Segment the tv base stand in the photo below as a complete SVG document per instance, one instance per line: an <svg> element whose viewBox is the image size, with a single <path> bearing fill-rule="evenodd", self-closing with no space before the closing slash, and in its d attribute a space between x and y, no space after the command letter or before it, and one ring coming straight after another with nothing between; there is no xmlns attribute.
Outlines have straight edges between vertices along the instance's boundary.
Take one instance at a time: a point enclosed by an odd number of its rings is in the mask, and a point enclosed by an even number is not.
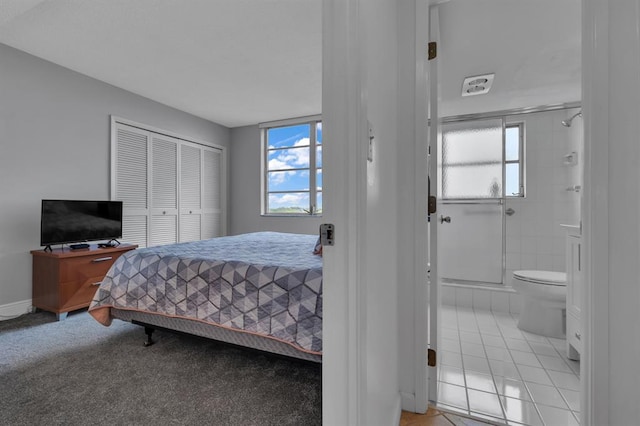
<svg viewBox="0 0 640 426"><path fill-rule="evenodd" d="M68 312L88 307L98 287L109 269L120 255L128 251L137 248L137 245L123 244L115 247L100 248L96 245L91 245L87 248L74 250L64 247L51 250L37 250L31 251L33 262L32 303L35 308L55 313L58 320L64 320Z"/></svg>

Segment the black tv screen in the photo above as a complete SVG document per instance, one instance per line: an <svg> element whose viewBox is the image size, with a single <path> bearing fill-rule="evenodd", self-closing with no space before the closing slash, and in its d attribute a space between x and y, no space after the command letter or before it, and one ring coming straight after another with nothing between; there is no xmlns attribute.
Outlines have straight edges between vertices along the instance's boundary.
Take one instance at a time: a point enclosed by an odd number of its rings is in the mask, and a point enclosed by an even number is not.
<svg viewBox="0 0 640 426"><path fill-rule="evenodd" d="M41 227L41 246L70 243L117 239L122 237L122 201L53 200L42 200Z"/></svg>

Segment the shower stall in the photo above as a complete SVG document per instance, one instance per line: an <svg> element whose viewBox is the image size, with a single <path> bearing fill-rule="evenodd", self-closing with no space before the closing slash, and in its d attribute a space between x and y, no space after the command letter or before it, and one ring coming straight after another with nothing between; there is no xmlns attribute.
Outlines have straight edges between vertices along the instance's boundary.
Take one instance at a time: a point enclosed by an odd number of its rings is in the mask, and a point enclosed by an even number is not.
<svg viewBox="0 0 640 426"><path fill-rule="evenodd" d="M440 205L438 219L440 223L439 251L448 255L440 257L439 269L441 278L447 281L502 284L504 280L504 254L505 136L505 119L489 119L448 123L443 124L439 147L440 159L438 168L440 187L439 195Z"/></svg>
<svg viewBox="0 0 640 426"><path fill-rule="evenodd" d="M443 304L468 306L519 313L519 295L510 287L513 270L530 269L565 271L565 235L560 223L578 223L581 185L582 126L576 124L580 119L579 103L556 107L532 110L498 112L489 116L475 115L445 119L440 128L438 170L440 182L437 214L431 220L438 220L438 273L442 286Z"/></svg>

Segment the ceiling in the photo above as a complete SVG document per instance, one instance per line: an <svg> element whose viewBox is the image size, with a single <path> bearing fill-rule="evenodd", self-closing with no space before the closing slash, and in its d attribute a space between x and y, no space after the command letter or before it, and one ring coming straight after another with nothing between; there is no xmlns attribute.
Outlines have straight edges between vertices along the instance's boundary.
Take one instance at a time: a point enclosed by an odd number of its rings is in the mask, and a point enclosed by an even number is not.
<svg viewBox="0 0 640 426"><path fill-rule="evenodd" d="M440 22L440 42L438 47L441 108L440 116L448 116L581 102L581 0L450 0L438 6ZM461 97L463 78L495 72L493 84L488 94Z"/></svg>
<svg viewBox="0 0 640 426"><path fill-rule="evenodd" d="M234 127L321 113L321 8L322 0L0 0L0 42L81 73L156 101L228 127ZM441 40L439 47L441 115L446 116L580 101L580 0L449 0L439 4ZM460 97L463 77L495 72L493 87L487 95Z"/></svg>

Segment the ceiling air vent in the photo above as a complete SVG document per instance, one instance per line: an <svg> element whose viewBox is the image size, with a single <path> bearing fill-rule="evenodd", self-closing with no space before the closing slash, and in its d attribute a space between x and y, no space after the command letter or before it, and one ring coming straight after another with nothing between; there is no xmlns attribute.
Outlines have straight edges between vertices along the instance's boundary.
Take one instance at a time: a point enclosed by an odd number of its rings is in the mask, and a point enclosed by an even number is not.
<svg viewBox="0 0 640 426"><path fill-rule="evenodd" d="M468 77L464 79L462 87L462 96L467 96L478 95L488 93L494 80L495 74L492 73L483 75Z"/></svg>

